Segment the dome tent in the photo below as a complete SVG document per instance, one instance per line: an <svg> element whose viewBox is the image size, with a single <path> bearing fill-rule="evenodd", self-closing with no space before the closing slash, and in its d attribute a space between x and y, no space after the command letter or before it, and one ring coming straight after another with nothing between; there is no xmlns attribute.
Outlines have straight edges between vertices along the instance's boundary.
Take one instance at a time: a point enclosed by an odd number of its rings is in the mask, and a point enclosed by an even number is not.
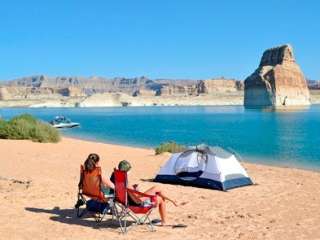
<svg viewBox="0 0 320 240"><path fill-rule="evenodd" d="M235 155L219 147L209 147L204 145L200 145L180 153L174 153L171 157L160 170L155 179L156 182L178 184L195 186L226 191L226 190L234 188L253 184L248 175L237 159Z"/></svg>

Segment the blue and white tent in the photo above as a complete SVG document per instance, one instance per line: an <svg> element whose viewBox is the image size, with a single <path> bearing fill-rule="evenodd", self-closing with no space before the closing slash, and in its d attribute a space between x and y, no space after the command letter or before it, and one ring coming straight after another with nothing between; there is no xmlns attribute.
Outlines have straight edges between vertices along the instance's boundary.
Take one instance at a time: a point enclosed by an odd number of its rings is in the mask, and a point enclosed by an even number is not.
<svg viewBox="0 0 320 240"><path fill-rule="evenodd" d="M173 154L169 160L161 168L155 179L156 182L178 184L195 186L226 191L226 190L247 185L252 185L252 182L244 168L241 165L234 154L230 153L219 147L211 147L204 146L187 150L184 152Z"/></svg>

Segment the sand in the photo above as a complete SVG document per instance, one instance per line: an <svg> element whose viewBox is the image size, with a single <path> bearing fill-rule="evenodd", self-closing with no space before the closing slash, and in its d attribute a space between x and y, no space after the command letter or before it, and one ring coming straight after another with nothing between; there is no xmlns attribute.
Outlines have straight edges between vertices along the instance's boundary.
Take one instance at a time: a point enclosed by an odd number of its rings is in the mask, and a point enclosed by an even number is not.
<svg viewBox="0 0 320 240"><path fill-rule="evenodd" d="M0 239L155 239L217 239L309 239L320 239L320 173L296 169L275 167L245 163L243 164L254 181L257 185L235 189L227 192L173 185L153 183L148 180L153 178L161 165L168 159L169 154L155 156L153 150L90 142L79 140L64 138L59 144L44 144L25 141L0 140ZM102 157L101 164L105 175L109 175L118 161L124 159L129 159L134 167L130 175L130 181L139 183L140 189L145 189L155 184L161 186L168 194L179 202L179 207L168 204L168 214L170 222L177 224L186 224L187 228L156 227L156 232L149 232L145 225L133 228L125 237L120 234L116 224L108 218L98 225L92 218L77 219L74 214L73 206L76 200L79 166L90 152L96 152ZM158 218L157 210L151 218Z"/></svg>

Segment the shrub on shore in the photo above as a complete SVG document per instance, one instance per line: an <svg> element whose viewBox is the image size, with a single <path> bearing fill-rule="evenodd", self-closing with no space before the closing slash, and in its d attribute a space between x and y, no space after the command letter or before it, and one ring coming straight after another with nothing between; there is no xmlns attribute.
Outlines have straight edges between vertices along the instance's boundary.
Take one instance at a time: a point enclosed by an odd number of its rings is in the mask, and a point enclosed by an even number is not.
<svg viewBox="0 0 320 240"><path fill-rule="evenodd" d="M60 135L58 131L54 128L48 124L40 121L35 118L31 115L27 114L25 114L15 117L8 121L0 119L0 139L12 139L21 140L25 139L30 140L37 142L58 142L60 139Z"/></svg>
<svg viewBox="0 0 320 240"><path fill-rule="evenodd" d="M155 154L157 155L165 152L174 153L180 152L185 150L186 148L185 146L181 145L178 144L172 141L168 142L162 143L157 147L155 149Z"/></svg>

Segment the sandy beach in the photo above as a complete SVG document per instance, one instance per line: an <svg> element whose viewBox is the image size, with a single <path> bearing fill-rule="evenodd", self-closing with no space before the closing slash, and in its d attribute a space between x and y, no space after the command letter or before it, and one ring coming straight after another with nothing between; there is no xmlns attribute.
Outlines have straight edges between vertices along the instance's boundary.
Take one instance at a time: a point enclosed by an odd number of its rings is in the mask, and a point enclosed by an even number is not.
<svg viewBox="0 0 320 240"><path fill-rule="evenodd" d="M90 142L68 138L64 138L59 144L44 144L27 141L0 140L0 197L1 201L0 210L0 239L156 239L259 239L306 239L310 240L320 239L320 173L297 169L274 167L247 163L243 164L256 185L240 188L225 192L174 185L161 184L150 182L161 166L168 159L169 154L155 156L153 150ZM145 225L133 228L125 237L120 234L116 222L112 222L109 217L99 225L91 218L76 219L73 207L76 201L77 185L79 178L79 166L90 152L98 153L101 157L101 163L104 174L108 176L119 161L127 158L133 166L129 181L138 183L142 191L155 184L160 185L170 196L179 202L179 207L168 204L168 213L170 222L174 224L186 224L187 228L156 227L156 232L149 232ZM158 218L158 214L155 210L151 218Z"/></svg>

